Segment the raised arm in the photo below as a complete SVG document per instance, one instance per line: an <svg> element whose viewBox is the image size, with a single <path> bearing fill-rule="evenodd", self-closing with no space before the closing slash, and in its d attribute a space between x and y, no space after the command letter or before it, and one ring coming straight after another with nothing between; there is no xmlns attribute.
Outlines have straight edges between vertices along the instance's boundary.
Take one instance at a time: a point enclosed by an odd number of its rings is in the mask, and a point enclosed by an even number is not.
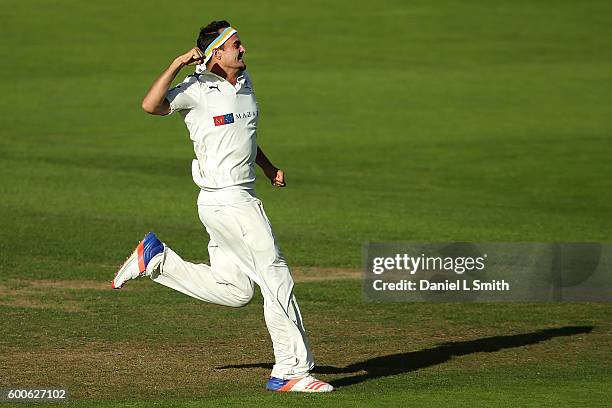
<svg viewBox="0 0 612 408"><path fill-rule="evenodd" d="M172 82L181 69L187 65L193 65L201 63L204 59L204 55L200 49L196 47L190 50L184 54L176 58L170 65L154 82L143 99L142 104L142 109L149 114L158 115L167 115L170 111L170 105L168 101L165 97Z"/></svg>
<svg viewBox="0 0 612 408"><path fill-rule="evenodd" d="M280 187L285 187L286 185L284 178L284 172L273 165L266 156L258 145L257 151L256 162L262 169L265 175L270 179L273 186Z"/></svg>

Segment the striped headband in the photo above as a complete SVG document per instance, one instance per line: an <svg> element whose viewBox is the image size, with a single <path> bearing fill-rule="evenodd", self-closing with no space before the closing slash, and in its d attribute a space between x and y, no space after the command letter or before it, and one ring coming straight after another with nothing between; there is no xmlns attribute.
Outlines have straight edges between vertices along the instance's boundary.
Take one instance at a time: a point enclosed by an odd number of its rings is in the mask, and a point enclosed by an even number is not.
<svg viewBox="0 0 612 408"><path fill-rule="evenodd" d="M205 65L210 59L214 50L220 47L233 35L238 31L232 27L228 27L223 30L215 40L208 46L204 52L205 59L202 64Z"/></svg>

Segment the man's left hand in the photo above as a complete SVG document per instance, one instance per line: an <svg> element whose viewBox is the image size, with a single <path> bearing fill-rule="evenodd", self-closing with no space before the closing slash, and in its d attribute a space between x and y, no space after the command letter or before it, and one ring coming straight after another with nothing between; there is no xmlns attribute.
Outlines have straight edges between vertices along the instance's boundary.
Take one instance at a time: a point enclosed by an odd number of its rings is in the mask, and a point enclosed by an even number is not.
<svg viewBox="0 0 612 408"><path fill-rule="evenodd" d="M271 180L272 185L278 187L285 187L286 185L284 177L284 173L281 169L277 169L275 173L276 174L271 174L269 177Z"/></svg>

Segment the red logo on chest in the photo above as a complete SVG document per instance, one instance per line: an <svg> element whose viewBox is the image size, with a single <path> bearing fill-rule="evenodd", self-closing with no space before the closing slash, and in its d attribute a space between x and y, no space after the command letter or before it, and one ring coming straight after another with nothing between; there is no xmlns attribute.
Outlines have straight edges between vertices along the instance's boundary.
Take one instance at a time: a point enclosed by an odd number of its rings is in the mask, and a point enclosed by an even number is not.
<svg viewBox="0 0 612 408"><path fill-rule="evenodd" d="M215 126L219 126L234 123L234 117L233 113L228 113L230 114L221 115L213 117L214 123Z"/></svg>

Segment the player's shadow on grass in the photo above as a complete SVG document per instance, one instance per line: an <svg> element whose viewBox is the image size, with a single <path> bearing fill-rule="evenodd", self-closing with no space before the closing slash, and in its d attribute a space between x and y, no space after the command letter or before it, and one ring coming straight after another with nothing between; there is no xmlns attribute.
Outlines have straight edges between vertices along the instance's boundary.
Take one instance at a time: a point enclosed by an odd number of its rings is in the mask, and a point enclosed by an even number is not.
<svg viewBox="0 0 612 408"><path fill-rule="evenodd" d="M366 373L340 378L330 382L334 387L348 386L373 379L406 373L446 362L454 357L467 355L482 352L495 352L503 349L531 345L557 337L589 333L593 330L594 326L569 326L557 328L540 330L535 332L504 336L496 336L467 341L445 343L435 347L417 351L382 356L354 363L345 367L319 366L315 368L314 373L333 374L347 374L365 371ZM219 369L234 368L272 368L272 363L253 363L255 364L232 365L224 366Z"/></svg>

